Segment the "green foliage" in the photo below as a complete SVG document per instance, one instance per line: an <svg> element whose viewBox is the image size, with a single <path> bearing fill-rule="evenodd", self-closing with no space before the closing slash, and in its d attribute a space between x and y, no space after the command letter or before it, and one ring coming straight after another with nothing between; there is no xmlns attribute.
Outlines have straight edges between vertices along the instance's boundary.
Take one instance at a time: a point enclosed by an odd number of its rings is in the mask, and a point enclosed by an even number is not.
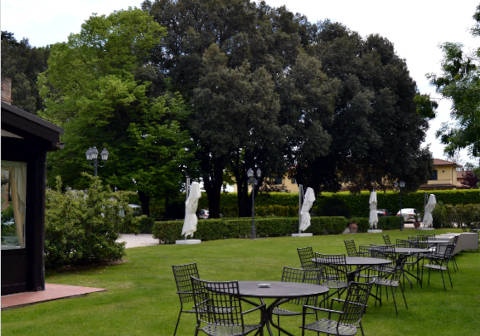
<svg viewBox="0 0 480 336"><path fill-rule="evenodd" d="M124 245L115 242L118 237L117 229L124 226L124 221L131 217L126 201L127 197L121 193L114 193L108 188L103 186L100 179L86 176L92 181L86 192L70 190L63 192L60 178L57 178L57 190L48 189L46 194L45 227L45 262L46 268L57 268L65 266L89 265L121 259L124 254ZM123 209L124 217L121 215Z"/></svg>
<svg viewBox="0 0 480 336"><path fill-rule="evenodd" d="M444 59L442 63L442 73L439 75L429 74L431 81L437 88L437 92L450 99L453 104L451 116L457 123L445 124L437 133L443 143L447 145L445 151L451 154L462 148L468 148L469 152L474 156L480 156L480 97L479 93L480 87L480 74L478 58L480 48L476 50L475 54L469 55L464 52L460 43L445 42L441 47L444 54ZM473 17L476 21L476 25L472 31L474 35L479 36L480 10L480 6L477 6L476 11Z"/></svg>
<svg viewBox="0 0 480 336"><path fill-rule="evenodd" d="M360 193L341 192L335 193L329 193L325 192L318 196L311 211L315 216L338 215L360 217L369 217L369 197L370 193L365 191ZM255 201L256 213L262 216L285 216L286 213L292 216L298 215L298 194L294 193L261 193L256 196ZM480 203L480 189L458 189L456 190L430 190L426 192L435 194L437 201L446 204L457 204ZM400 197L398 192L386 191L388 192L377 192L378 208L385 208L394 216L399 209ZM402 207L407 208L416 208L418 212L423 212L425 192L420 190L416 192L402 192ZM236 195L233 193L226 193L221 195L221 206L220 211L224 217L235 217L238 212ZM205 196L199 199L199 208L208 208L208 201Z"/></svg>
<svg viewBox="0 0 480 336"><path fill-rule="evenodd" d="M399 216L381 216L380 218L379 216L378 228L384 230L389 230L400 229L402 224L402 218Z"/></svg>
<svg viewBox="0 0 480 336"><path fill-rule="evenodd" d="M48 47L41 48L31 47L27 38L17 41L12 33L5 31L1 31L1 74L2 80L9 78L12 80L12 88L11 92L12 96L13 104L31 113L37 113L43 106L36 83L38 74L46 70L47 66L47 59L50 51Z"/></svg>
<svg viewBox="0 0 480 336"><path fill-rule="evenodd" d="M210 240L233 238L249 238L251 235L251 218L227 218L223 219L217 219L199 220L194 237L205 241ZM279 218L271 217L255 218L256 231L257 237L271 237L284 236L298 232L298 217L285 217ZM338 216L336 217L311 217L311 225L306 232L310 232L315 235L332 234L338 234L343 232L349 222L344 217ZM183 239L181 232L183 224L182 220L174 221L156 221L152 230L154 237L159 239L165 243L173 243L177 240Z"/></svg>
<svg viewBox="0 0 480 336"><path fill-rule="evenodd" d="M39 81L41 95L47 107L41 112L41 116L64 127L65 133L62 140L65 144L64 150L49 154L48 162L51 169L49 176L61 175L66 184L75 188L83 188L88 181L81 178L81 172L90 169L84 155L87 148L93 146L106 146L110 153L109 158L99 172L109 183L121 189L138 191L145 213L149 214L149 198L160 197L179 190L183 177L179 168L190 155L186 150L191 139L183 127L189 111L180 94L159 89L150 79L158 78L157 70L148 64L148 56L165 35L165 29L161 27L144 11L137 9L113 12L110 16L92 16L82 26L80 33L70 35L68 42L54 45L48 63L48 70L41 74Z"/></svg>
<svg viewBox="0 0 480 336"><path fill-rule="evenodd" d="M477 227L480 223L480 204L458 204L454 205L450 204L444 204L440 201L435 208L432 214L433 218L433 225L435 228L454 227L470 228Z"/></svg>

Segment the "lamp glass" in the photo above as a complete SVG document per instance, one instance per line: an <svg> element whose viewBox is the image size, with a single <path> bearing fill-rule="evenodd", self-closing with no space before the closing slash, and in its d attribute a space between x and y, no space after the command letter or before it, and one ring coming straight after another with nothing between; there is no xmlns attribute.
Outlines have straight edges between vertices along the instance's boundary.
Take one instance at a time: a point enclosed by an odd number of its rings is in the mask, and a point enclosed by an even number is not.
<svg viewBox="0 0 480 336"><path fill-rule="evenodd" d="M259 168L258 167L256 171L257 177L261 177L261 169Z"/></svg>
<svg viewBox="0 0 480 336"><path fill-rule="evenodd" d="M247 175L249 178L253 177L254 173L252 169L250 167L247 172Z"/></svg>
<svg viewBox="0 0 480 336"><path fill-rule="evenodd" d="M104 147L101 153L100 152L101 156L101 159L104 161L108 160L109 153L107 149L105 148Z"/></svg>

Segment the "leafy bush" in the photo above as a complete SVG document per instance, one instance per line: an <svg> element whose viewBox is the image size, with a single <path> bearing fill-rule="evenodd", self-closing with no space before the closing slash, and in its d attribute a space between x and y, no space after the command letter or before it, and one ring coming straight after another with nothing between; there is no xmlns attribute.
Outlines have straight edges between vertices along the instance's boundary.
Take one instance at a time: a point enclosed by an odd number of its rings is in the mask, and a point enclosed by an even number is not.
<svg viewBox="0 0 480 336"><path fill-rule="evenodd" d="M251 218L224 218L220 219L198 220L197 230L195 234L195 239L200 239L205 241L210 240L230 238L247 238L251 236ZM284 236L298 232L298 217L284 217L280 218L272 217L255 218L256 233L257 237L269 237ZM349 222L345 217L338 216L334 217L311 217L311 225L306 232L310 232L316 235L323 234L338 234L343 232ZM183 220L177 220L173 221L156 221L152 230L154 237L159 239L165 243L173 243L177 240L183 239L181 232L183 224Z"/></svg>
<svg viewBox="0 0 480 336"><path fill-rule="evenodd" d="M399 216L381 216L380 218L379 216L378 228L384 230L389 230L400 229L400 228L402 224L402 218Z"/></svg>
<svg viewBox="0 0 480 336"><path fill-rule="evenodd" d="M118 237L117 228L123 227L125 220L130 216L121 216L121 209L128 209L127 203L122 202L125 194L112 192L109 188L103 186L99 178L85 175L91 179L91 184L86 191L79 191L69 190L62 192L61 179L57 178L57 190L47 190L46 197L45 220L45 264L47 268L58 268L64 266L68 266L94 264L121 259L124 254L124 244L116 243Z"/></svg>
<svg viewBox="0 0 480 336"><path fill-rule="evenodd" d="M454 226L467 228L477 226L480 221L480 204L456 204L458 205L444 204L439 202L432 213L433 219L433 225L435 228L452 227Z"/></svg>

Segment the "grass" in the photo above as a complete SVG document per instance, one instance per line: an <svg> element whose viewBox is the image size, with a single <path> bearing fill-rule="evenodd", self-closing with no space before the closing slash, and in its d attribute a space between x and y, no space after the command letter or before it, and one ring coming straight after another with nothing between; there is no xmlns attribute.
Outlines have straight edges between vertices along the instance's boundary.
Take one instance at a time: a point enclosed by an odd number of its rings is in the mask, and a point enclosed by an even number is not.
<svg viewBox="0 0 480 336"><path fill-rule="evenodd" d="M128 249L124 263L115 265L48 275L46 282L106 288L108 292L96 293L84 297L58 300L10 310L2 311L1 332L3 336L53 335L172 335L179 307L170 265L197 261L201 277L212 280L279 280L283 265L299 266L296 247L312 246L316 251L331 253L345 253L343 239L354 238L357 244L382 243L381 234L366 234L318 236L307 238L284 237L253 240L237 239L203 242L199 245L165 245ZM424 336L459 335L474 335L480 328L480 292L479 288L480 260L478 252L463 252L456 258L461 270L453 274L454 288L444 292L440 276L433 273L430 286L407 288L406 293L409 310L399 301L399 314L397 318L391 301L375 307L371 299L369 309L363 320L366 335L420 335ZM194 315L183 314L178 335L193 335ZM300 334L300 318L282 318L282 326L296 334ZM413 234L412 230L388 232L393 240Z"/></svg>

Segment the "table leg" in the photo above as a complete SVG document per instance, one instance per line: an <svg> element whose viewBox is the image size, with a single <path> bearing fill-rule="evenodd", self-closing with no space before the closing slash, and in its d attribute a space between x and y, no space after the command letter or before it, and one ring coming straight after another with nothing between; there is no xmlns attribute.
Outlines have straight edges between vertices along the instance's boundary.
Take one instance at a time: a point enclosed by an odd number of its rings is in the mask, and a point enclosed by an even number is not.
<svg viewBox="0 0 480 336"><path fill-rule="evenodd" d="M280 299L276 299L272 304L267 307L266 312L266 322L265 324L267 328L268 334L271 336L273 336L272 329L271 331L270 325L277 329L281 332L287 335L294 336L296 336L282 328L274 322L273 317L273 310L279 305L289 301L289 299L281 298Z"/></svg>

